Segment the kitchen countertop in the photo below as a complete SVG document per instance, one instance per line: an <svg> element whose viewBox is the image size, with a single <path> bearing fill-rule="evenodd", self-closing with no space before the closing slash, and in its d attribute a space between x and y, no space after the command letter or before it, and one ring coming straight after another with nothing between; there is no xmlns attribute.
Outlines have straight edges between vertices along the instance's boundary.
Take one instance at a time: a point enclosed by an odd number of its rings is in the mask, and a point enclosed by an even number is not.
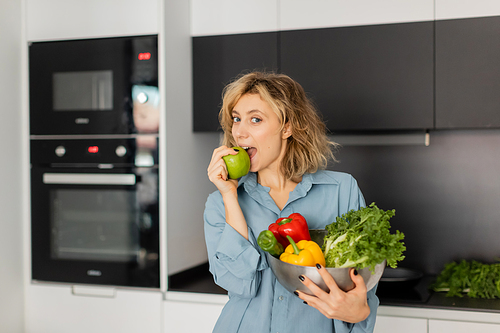
<svg viewBox="0 0 500 333"><path fill-rule="evenodd" d="M427 309L458 310L463 311L484 312L500 314L500 300L474 299L467 297L446 297L444 293L437 293L428 291L428 286L433 280L435 276L424 276L416 285L407 289L398 289L396 293L392 291L389 284L380 282L377 292L381 306L414 308ZM208 270L208 263L207 263L169 277L169 292L192 293L227 296L226 291L214 283L212 275Z"/></svg>

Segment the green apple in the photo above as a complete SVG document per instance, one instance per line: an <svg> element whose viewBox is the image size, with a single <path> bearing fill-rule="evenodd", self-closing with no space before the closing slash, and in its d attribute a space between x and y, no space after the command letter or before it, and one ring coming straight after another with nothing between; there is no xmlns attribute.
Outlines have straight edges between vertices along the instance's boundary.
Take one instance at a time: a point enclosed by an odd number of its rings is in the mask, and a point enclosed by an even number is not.
<svg viewBox="0 0 500 333"><path fill-rule="evenodd" d="M237 179L245 175L249 172L250 168L250 159L248 153L243 148L239 147L231 147L239 152L235 155L231 155L222 156L227 168L228 174L230 179Z"/></svg>

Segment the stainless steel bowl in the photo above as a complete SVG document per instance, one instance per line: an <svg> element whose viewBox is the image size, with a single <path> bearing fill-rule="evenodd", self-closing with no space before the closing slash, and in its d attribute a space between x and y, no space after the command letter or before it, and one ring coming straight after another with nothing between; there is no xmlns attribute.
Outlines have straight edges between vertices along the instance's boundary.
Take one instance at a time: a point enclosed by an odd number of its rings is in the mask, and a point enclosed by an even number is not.
<svg viewBox="0 0 500 333"><path fill-rule="evenodd" d="M326 292L330 292L328 288L321 277L316 267L309 267L290 264L282 261L274 257L266 252L268 262L273 272L280 284L292 293L297 290L310 294L312 293L299 279L299 275L305 275ZM344 291L348 291L354 288L354 284L350 277L349 272L350 268L325 268L332 276L339 287ZM369 268L358 269L359 274L363 277L368 290L372 289L380 279L386 266L386 260L376 266L373 275ZM311 239L322 246L324 237L326 236L326 230L310 229Z"/></svg>

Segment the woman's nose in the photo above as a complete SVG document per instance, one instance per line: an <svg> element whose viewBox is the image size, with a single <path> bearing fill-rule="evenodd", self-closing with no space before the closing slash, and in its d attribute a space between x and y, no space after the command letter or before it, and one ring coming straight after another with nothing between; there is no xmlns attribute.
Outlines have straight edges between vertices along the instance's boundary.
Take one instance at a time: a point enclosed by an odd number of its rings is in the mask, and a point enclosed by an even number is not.
<svg viewBox="0 0 500 333"><path fill-rule="evenodd" d="M248 136L248 132L246 127L243 122L239 122L237 125L233 126L233 136L236 138L244 138Z"/></svg>

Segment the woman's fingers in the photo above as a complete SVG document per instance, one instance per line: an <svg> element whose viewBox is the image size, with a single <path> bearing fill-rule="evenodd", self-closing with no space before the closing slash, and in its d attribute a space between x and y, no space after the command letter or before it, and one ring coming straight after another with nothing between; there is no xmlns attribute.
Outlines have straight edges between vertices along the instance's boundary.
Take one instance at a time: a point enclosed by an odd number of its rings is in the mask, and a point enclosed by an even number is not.
<svg viewBox="0 0 500 333"><path fill-rule="evenodd" d="M354 289L353 289L348 292L353 293L359 293L366 294L367 290L365 282L363 278L354 267L349 272L351 279L354 283L355 285Z"/></svg>
<svg viewBox="0 0 500 333"><path fill-rule="evenodd" d="M316 265L316 266L320 275L327 286L330 290L330 293L336 293L343 292L338 286L332 276L324 267L319 264Z"/></svg>
<svg viewBox="0 0 500 333"><path fill-rule="evenodd" d="M327 294L306 276L301 276L302 283L309 288L313 294L312 296L302 292L296 291L296 294L309 305L319 310L324 315L329 318L342 320L348 322L354 323L364 320L370 314L370 309L367 303L366 286L362 277L356 273L356 269L351 269L349 273L354 283L354 288L348 292L345 292L339 288L331 275L323 267L319 266L318 271L327 285L331 289Z"/></svg>
<svg viewBox="0 0 500 333"><path fill-rule="evenodd" d="M237 154L236 150L224 146L220 146L213 151L212 157L209 165L207 169L208 179L218 188L221 193L224 193L232 191L237 187L237 181L228 182L228 173L226 165L222 157L228 155L233 154Z"/></svg>
<svg viewBox="0 0 500 333"><path fill-rule="evenodd" d="M211 165L221 160L223 156L230 155L236 155L238 152L231 148L229 148L226 146L220 146L214 150L210 164Z"/></svg>

